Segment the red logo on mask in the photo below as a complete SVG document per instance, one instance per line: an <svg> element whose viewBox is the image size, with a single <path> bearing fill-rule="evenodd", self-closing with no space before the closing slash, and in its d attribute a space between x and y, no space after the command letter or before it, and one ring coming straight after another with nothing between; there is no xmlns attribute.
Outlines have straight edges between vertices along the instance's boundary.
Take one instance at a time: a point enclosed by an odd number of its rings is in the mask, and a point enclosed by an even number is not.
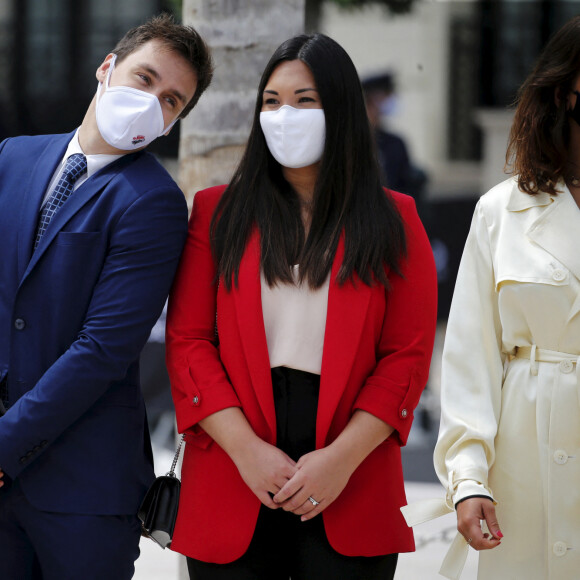
<svg viewBox="0 0 580 580"><path fill-rule="evenodd" d="M134 137L133 136L132 143L134 145L136 145L145 141L146 137L142 135L138 135Z"/></svg>

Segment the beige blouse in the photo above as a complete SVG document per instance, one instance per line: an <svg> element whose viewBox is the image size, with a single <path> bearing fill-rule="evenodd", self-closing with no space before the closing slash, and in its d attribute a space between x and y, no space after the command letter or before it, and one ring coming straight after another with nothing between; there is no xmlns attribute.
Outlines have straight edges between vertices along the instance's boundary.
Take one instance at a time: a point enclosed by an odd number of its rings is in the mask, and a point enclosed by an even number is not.
<svg viewBox="0 0 580 580"><path fill-rule="evenodd" d="M329 276L321 287L315 290L310 289L307 283L298 284L298 264L294 268L295 285L279 283L273 287L269 287L262 272L261 277L261 286L262 308L271 368L283 366L320 375L321 368L329 289Z"/></svg>

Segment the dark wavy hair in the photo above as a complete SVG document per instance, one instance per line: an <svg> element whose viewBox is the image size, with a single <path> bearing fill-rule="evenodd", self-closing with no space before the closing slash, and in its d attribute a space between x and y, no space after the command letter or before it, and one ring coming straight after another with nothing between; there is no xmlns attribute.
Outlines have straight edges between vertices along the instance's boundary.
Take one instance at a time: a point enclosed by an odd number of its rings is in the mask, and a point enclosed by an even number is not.
<svg viewBox="0 0 580 580"><path fill-rule="evenodd" d="M568 149L570 137L567 98L580 71L580 16L576 16L565 24L550 40L539 57L533 70L519 90L516 102L517 107L510 134L505 166L509 168L517 175L518 184L521 190L532 195L542 191L557 195L557 183L562 178L568 156Z"/></svg>
<svg viewBox="0 0 580 580"><path fill-rule="evenodd" d="M258 226L261 243L261 265L268 284L293 282L292 265L300 263L300 279L307 282L311 288L318 288L324 283L331 269L340 236L345 235L345 252L337 281L342 284L356 275L368 286L378 281L388 288L385 266L399 273L399 262L406 249L403 222L393 202L380 185L380 173L359 79L354 64L341 46L323 34L296 36L286 41L274 52L263 73L259 85L252 127L244 155L214 214L211 227L212 247L218 266L218 275L222 276L228 290L237 283L240 263L252 229ZM282 62L298 59L307 65L312 73L318 90L326 121L326 141L315 186L311 225L306 239L297 195L283 176L282 169L269 152L259 121L264 89L275 68Z"/></svg>

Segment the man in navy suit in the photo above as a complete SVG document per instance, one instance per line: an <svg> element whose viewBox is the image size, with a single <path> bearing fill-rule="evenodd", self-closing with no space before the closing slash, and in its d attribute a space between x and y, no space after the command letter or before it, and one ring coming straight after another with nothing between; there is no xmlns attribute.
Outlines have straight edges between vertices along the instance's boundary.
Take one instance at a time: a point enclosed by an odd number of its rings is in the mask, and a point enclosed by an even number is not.
<svg viewBox="0 0 580 580"><path fill-rule="evenodd" d="M79 129L70 134L8 139L0 144L0 447L0 577L7 580L128 579L133 575L140 533L136 512L154 474L143 399L139 384L139 354L165 302L187 233L187 208L183 194L154 157L142 150L150 141L170 130L174 122L188 113L212 80L212 62L207 46L192 28L176 24L169 16L160 16L128 32L97 69L99 88Z"/></svg>

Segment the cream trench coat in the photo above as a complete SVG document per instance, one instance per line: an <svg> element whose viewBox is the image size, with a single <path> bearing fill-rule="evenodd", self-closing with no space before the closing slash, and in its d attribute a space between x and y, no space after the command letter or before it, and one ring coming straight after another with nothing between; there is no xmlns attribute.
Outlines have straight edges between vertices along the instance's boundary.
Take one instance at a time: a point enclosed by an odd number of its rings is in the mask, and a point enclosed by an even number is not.
<svg viewBox="0 0 580 580"><path fill-rule="evenodd" d="M520 191L513 177L496 186L478 201L457 278L444 347L442 373L442 418L434 458L437 475L447 490L446 506L408 506L405 515L410 525L451 509L461 499L474 494L490 495L497 502L496 511L504 538L498 548L480 552L478 578L489 580L576 580L580 578L580 249L580 210L563 182L558 195L539 194L533 197ZM467 547L464 538L457 536L440 573L458 579Z"/></svg>

